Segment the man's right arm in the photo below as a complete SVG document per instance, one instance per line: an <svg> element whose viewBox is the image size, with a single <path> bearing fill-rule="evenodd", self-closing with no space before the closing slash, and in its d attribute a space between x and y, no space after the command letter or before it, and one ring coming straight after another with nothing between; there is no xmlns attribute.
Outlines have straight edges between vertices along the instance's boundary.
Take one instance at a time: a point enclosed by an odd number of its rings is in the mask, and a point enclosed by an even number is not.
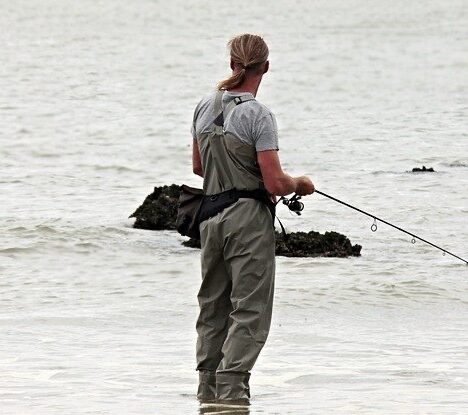
<svg viewBox="0 0 468 415"><path fill-rule="evenodd" d="M312 181L306 176L292 177L283 171L279 159L277 150L257 151L257 159L262 175L265 187L268 192L273 195L280 196L296 193L302 196L312 194L315 190Z"/></svg>

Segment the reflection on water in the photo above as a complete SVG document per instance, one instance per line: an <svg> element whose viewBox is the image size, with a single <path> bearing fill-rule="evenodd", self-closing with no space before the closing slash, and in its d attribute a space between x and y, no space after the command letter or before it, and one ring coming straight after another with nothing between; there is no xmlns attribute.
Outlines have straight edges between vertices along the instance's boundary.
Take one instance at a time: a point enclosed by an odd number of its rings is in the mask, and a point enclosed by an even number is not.
<svg viewBox="0 0 468 415"><path fill-rule="evenodd" d="M199 414L209 414L213 415L217 414L230 415L250 415L250 408L245 406L241 407L240 406L236 407L232 405L208 404L201 404L199 410Z"/></svg>

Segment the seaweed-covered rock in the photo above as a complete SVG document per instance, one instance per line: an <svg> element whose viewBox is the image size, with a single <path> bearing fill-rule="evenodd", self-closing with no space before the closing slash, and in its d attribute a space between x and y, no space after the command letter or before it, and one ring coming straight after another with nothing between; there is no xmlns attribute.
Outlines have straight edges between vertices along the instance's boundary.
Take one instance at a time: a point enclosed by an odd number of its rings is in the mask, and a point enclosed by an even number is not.
<svg viewBox="0 0 468 415"><path fill-rule="evenodd" d="M360 256L361 245L352 245L349 239L344 235L333 231L323 234L313 231L308 232L294 232L287 235L286 239L283 234L276 232L276 255L292 257L314 257L318 256L335 257Z"/></svg>
<svg viewBox="0 0 468 415"><path fill-rule="evenodd" d="M153 193L147 196L143 203L130 217L130 218L134 217L136 220L133 226L137 228L155 230L176 230L175 223L177 212L177 205L180 192L180 186L173 184L169 186L155 187Z"/></svg>
<svg viewBox="0 0 468 415"><path fill-rule="evenodd" d="M326 257L337 257L360 256L361 245L352 245L350 241L346 236L336 232L325 232L325 234L321 234L317 232L311 231L309 232L294 232L287 234L286 239L282 233L275 232L276 240L276 245L275 252L277 256L298 257L315 257L319 256ZM190 239L183 242L183 245L192 248L200 248L200 241L194 239Z"/></svg>
<svg viewBox="0 0 468 415"><path fill-rule="evenodd" d="M432 167L426 168L427 167L423 165L422 168L416 167L412 169L412 172L435 172L435 171Z"/></svg>
<svg viewBox="0 0 468 415"><path fill-rule="evenodd" d="M294 257L313 257L317 256L336 257L360 256L361 245L352 245L348 238L344 235L334 232L325 232L325 234L321 234L317 232L311 231L309 232L295 232L288 234L286 240L282 234L276 232L276 255ZM147 196L143 203L130 217L137 218L133 226L137 228L155 230L176 230L175 223L177 212L177 205L180 192L180 186L174 184L169 186L155 187L153 193ZM194 248L200 248L200 242L193 239L183 242L183 245Z"/></svg>

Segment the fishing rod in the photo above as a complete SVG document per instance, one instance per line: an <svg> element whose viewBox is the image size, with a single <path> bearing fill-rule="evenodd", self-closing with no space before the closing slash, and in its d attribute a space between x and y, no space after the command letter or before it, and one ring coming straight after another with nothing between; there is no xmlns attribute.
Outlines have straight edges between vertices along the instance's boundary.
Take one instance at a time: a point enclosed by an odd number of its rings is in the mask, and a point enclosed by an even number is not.
<svg viewBox="0 0 468 415"><path fill-rule="evenodd" d="M448 254L464 262L468 265L468 261L461 257L443 248L404 229L389 222L363 210L349 204L325 193L315 189L315 193L317 193L341 204L357 211L374 219L374 221L371 227L372 232L377 232L377 221L381 222L398 230L411 236L412 238L411 242L415 244L417 239L433 247L442 251L443 255ZM301 196L295 194L290 198L280 198L289 209L299 215L300 215L304 207L304 203L300 202Z"/></svg>

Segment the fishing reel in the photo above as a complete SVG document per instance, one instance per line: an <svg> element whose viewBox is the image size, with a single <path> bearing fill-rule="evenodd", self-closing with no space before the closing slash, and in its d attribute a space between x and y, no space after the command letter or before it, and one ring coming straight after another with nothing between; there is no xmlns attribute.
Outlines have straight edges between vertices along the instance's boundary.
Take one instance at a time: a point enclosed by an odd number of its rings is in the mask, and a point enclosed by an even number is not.
<svg viewBox="0 0 468 415"><path fill-rule="evenodd" d="M301 199L301 196L294 194L290 199L283 197L280 198L280 202L282 200L283 204L287 206L290 210L298 215L300 215L304 208L304 204L298 200Z"/></svg>

